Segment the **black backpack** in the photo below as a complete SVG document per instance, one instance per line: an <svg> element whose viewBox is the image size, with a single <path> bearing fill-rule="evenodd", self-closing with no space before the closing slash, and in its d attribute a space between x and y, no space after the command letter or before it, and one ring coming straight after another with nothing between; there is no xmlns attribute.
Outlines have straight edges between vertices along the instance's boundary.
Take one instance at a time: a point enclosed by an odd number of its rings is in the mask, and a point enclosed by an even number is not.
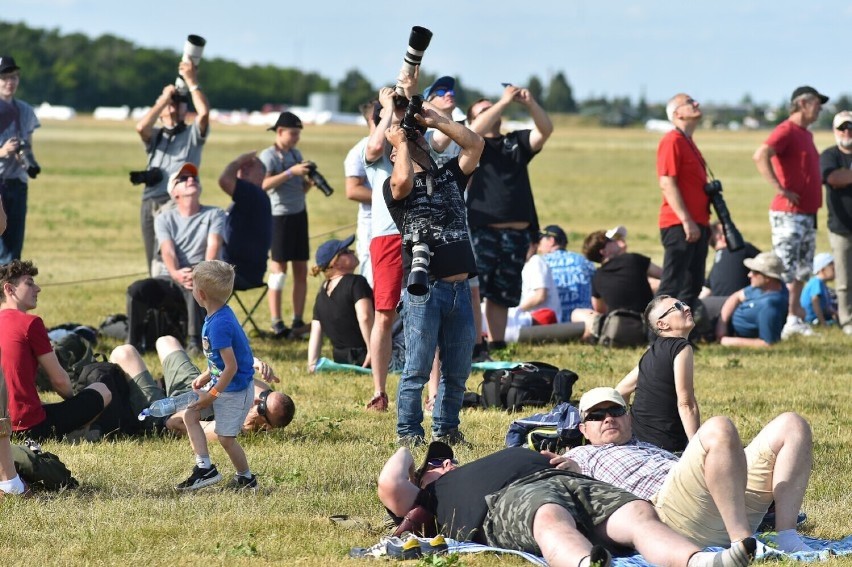
<svg viewBox="0 0 852 567"><path fill-rule="evenodd" d="M28 441L26 446L12 445L11 451L16 470L22 479L32 486L49 490L72 489L79 486L78 481L74 478L69 470L55 454L42 451L38 445Z"/></svg>
<svg viewBox="0 0 852 567"><path fill-rule="evenodd" d="M499 407L511 412L520 410L525 406L535 406L556 405L560 403L570 401L573 390L573 385L579 378L575 372L565 369L561 370L551 364L540 362L521 363L512 369L484 371L481 387L481 404L483 408Z"/></svg>

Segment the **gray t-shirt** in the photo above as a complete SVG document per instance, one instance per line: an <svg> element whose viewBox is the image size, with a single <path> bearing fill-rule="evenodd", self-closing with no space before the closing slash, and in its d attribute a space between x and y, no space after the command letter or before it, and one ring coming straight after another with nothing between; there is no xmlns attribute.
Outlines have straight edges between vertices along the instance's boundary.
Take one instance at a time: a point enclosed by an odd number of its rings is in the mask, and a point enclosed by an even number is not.
<svg viewBox="0 0 852 567"><path fill-rule="evenodd" d="M189 162L200 168L202 147L206 141L206 136L202 136L196 120L181 132L169 136L160 126L153 129L151 139L145 146L148 157L153 151L153 157L150 162L150 168L157 167L163 171L163 177L159 184L145 187L142 196L143 200L168 197L167 183L170 175L179 169L184 163Z"/></svg>
<svg viewBox="0 0 852 567"><path fill-rule="evenodd" d="M189 217L182 217L176 207L163 211L155 217L155 232L158 243L170 239L174 244L179 268L191 267L204 260L207 248L207 238L209 234L218 234L224 236L225 215L223 210L217 207L209 206L202 206L199 212ZM168 276L168 270L163 266L159 276Z"/></svg>
<svg viewBox="0 0 852 567"><path fill-rule="evenodd" d="M305 201L304 178L295 175L276 187L267 189L271 202L273 216L291 215L304 211L306 207ZM301 153L295 148L282 153L274 145L261 152L259 158L266 167L266 175L270 176L279 174L303 161Z"/></svg>
<svg viewBox="0 0 852 567"><path fill-rule="evenodd" d="M18 121L14 120L0 133L0 147L10 139L15 137L19 138L30 139L32 134L35 129L40 127L40 123L32 107L24 102L13 98L13 102L19 113L20 133L18 127ZM26 183L28 179L27 173L21 166L17 159L17 155L13 154L5 158L0 159L0 179L17 179Z"/></svg>

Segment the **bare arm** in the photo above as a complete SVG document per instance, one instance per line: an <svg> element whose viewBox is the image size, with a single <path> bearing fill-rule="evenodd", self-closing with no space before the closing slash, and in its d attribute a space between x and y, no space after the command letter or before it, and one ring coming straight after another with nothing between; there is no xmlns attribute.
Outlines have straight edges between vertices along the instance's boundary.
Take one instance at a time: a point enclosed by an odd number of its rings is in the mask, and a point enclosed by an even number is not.
<svg viewBox="0 0 852 567"><path fill-rule="evenodd" d="M39 365L44 369L47 374L53 389L58 394L64 399L70 399L73 395L73 390L70 378L65 370L60 364L54 351L51 351L38 357Z"/></svg>
<svg viewBox="0 0 852 567"><path fill-rule="evenodd" d="M852 169L840 168L831 172L826 179L826 183L833 189L840 189L852 185Z"/></svg>
<svg viewBox="0 0 852 567"><path fill-rule="evenodd" d="M398 516L405 516L412 508L420 489L410 480L414 472L414 461L409 448L399 448L385 464L378 478L378 496L382 504Z"/></svg>
<svg viewBox="0 0 852 567"><path fill-rule="evenodd" d="M170 102L175 92L175 85L167 85L153 105L148 111L139 121L136 125L136 130L143 142L147 144L151 139L153 127L162 112Z"/></svg>
<svg viewBox="0 0 852 567"><path fill-rule="evenodd" d="M404 200L410 193L413 188L414 176L414 170L405 134L401 127L395 125L386 131L386 137L396 150L396 154L393 169L390 178L390 183L392 195L395 200Z"/></svg>
<svg viewBox="0 0 852 567"><path fill-rule="evenodd" d="M511 104L520 88L510 85L505 88L502 97L490 107L480 113L469 126L471 130L480 135L486 135L492 130L500 119L503 111Z"/></svg>
<svg viewBox="0 0 852 567"><path fill-rule="evenodd" d="M687 242L696 242L700 236L700 230L698 226L691 217L683 201L676 178L671 176L660 176L659 183L661 189L665 200L675 213L682 224Z"/></svg>
<svg viewBox="0 0 852 567"><path fill-rule="evenodd" d="M236 185L238 170L245 164L254 159L256 155L256 151L252 151L241 155L227 165L225 169L220 176L218 184L229 196L233 196Z"/></svg>
<svg viewBox="0 0 852 567"><path fill-rule="evenodd" d="M435 128L445 134L459 145L461 149L458 159L459 167L464 174L469 175L475 170L484 147L484 140L480 135L465 127L460 124L448 119L434 110L424 108L421 115L417 115L418 122L429 127Z"/></svg>
<svg viewBox="0 0 852 567"><path fill-rule="evenodd" d="M798 204L799 198L798 194L788 190L783 187L777 177L771 164L771 157L777 154L771 146L763 143L756 151L753 157L755 163L758 171L772 187L794 205Z"/></svg>
<svg viewBox="0 0 852 567"><path fill-rule="evenodd" d="M380 121L369 137L365 151L365 160L368 164L376 161L381 158L384 150L386 137L385 133L390 126L394 117L393 97L394 93L393 89L385 87L380 90L378 96L382 109L380 115Z"/></svg>
<svg viewBox="0 0 852 567"><path fill-rule="evenodd" d="M373 302L370 298L366 297L358 300L355 304L355 309L360 331L365 344L368 349L367 357L362 365L367 368L371 362L371 354L369 350L370 342L370 337L374 322L374 311Z"/></svg>
<svg viewBox="0 0 852 567"><path fill-rule="evenodd" d="M820 295L816 295L811 298L811 305L818 320L820 325L825 326L826 324L826 317L824 313L820 304Z"/></svg>
<svg viewBox="0 0 852 567"><path fill-rule="evenodd" d="M533 152L539 152L553 132L553 125L548 115L532 96L528 89L521 89L516 96L516 100L527 107L534 124L534 127L530 135L530 144Z"/></svg>
<svg viewBox="0 0 852 567"><path fill-rule="evenodd" d="M603 314L607 313L608 307L605 302L602 298L598 298L592 297L592 307L594 311L598 313Z"/></svg>
<svg viewBox="0 0 852 567"><path fill-rule="evenodd" d="M292 166L282 172L275 174L267 174L262 183L262 188L266 190L275 188L293 177L304 177L308 172L309 167L308 164L303 162Z"/></svg>
<svg viewBox="0 0 852 567"><path fill-rule="evenodd" d="M736 308L745 300L745 296L743 290L739 290L727 298L727 299L722 306L718 320L716 330L716 338L721 341L722 338L728 335L728 330L729 322Z"/></svg>
<svg viewBox="0 0 852 567"><path fill-rule="evenodd" d="M547 287L537 289L528 297L518 305L518 310L523 311L529 311L534 309L543 304L547 299Z"/></svg>
<svg viewBox="0 0 852 567"><path fill-rule="evenodd" d="M372 189L366 185L366 176L349 176L345 178L345 193L347 198L360 203L371 204L372 202Z"/></svg>
<svg viewBox="0 0 852 567"><path fill-rule="evenodd" d="M311 326L308 350L308 371L311 373L315 372L317 364L321 354L322 340L322 329L321 322L315 319L311 321Z"/></svg>
<svg viewBox="0 0 852 567"><path fill-rule="evenodd" d="M652 262L650 262L647 270L646 275L651 278L657 279L661 279L662 273L662 268Z"/></svg>
<svg viewBox="0 0 852 567"><path fill-rule="evenodd" d="M629 404L632 396L636 389L638 381L639 369L637 364L616 386L615 389L621 394L625 401L625 402Z"/></svg>
<svg viewBox="0 0 852 567"><path fill-rule="evenodd" d="M688 439L692 438L700 426L700 414L694 391L694 354L691 346L687 346L675 357L673 366L679 416Z"/></svg>
<svg viewBox="0 0 852 567"><path fill-rule="evenodd" d="M197 68L193 63L185 61L181 61L179 65L179 73L184 79L189 89L193 104L197 113L197 118L196 118L201 136L206 137L209 126L209 117L210 111L208 99L200 87L197 80Z"/></svg>
<svg viewBox="0 0 852 567"><path fill-rule="evenodd" d="M223 237L219 234L215 233L209 233L207 237L207 246L205 254L205 260L214 260L220 257L219 256L223 241Z"/></svg>

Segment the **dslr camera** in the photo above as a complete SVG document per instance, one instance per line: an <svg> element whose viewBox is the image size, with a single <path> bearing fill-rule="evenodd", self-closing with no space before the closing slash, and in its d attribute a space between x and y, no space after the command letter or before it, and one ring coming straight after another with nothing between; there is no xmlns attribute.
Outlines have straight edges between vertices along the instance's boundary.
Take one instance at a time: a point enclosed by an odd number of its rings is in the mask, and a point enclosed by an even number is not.
<svg viewBox="0 0 852 567"><path fill-rule="evenodd" d="M429 286L431 252L429 243L436 239L439 231L425 223L421 226L412 229L410 233L406 234L403 239L403 245L406 246L412 257L411 268L406 288L410 294L418 296L424 295L428 292Z"/></svg>
<svg viewBox="0 0 852 567"><path fill-rule="evenodd" d="M143 184L148 187L159 184L163 178L163 170L157 167L154 167L146 170L136 171L131 171L129 174L130 182L134 185Z"/></svg>
<svg viewBox="0 0 852 567"><path fill-rule="evenodd" d="M17 158L22 167L30 178L35 179L41 171L41 168L35 159L31 146L26 140L20 139L17 154Z"/></svg>
<svg viewBox="0 0 852 567"><path fill-rule="evenodd" d="M307 176L322 193L327 197L331 196L334 191L322 174L319 172L315 163L311 161L307 161L305 162L308 167L308 171Z"/></svg>
<svg viewBox="0 0 852 567"><path fill-rule="evenodd" d="M714 209L721 224L727 243L727 248L732 252L744 248L744 240L740 232L735 225L722 195L722 185L719 180L713 179L704 186L705 193L709 196Z"/></svg>
<svg viewBox="0 0 852 567"><path fill-rule="evenodd" d="M408 102L405 113L401 121L400 125L404 132L408 140L412 140L417 139L418 134L424 134L427 129L416 122L415 115L422 111L423 99L420 95L414 95Z"/></svg>

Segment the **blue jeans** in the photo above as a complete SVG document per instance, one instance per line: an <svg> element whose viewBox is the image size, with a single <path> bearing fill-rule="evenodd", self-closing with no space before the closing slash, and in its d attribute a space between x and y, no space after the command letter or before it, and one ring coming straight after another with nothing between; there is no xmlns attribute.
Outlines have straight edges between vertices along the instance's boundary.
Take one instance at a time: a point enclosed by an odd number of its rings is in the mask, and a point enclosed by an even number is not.
<svg viewBox="0 0 852 567"><path fill-rule="evenodd" d="M25 225L27 210L28 184L17 179L0 180L0 196L2 196L2 203L7 216L7 229L0 239L0 264L5 264L21 257L25 231Z"/></svg>
<svg viewBox="0 0 852 567"><path fill-rule="evenodd" d="M424 435L423 425L422 392L424 384L428 381L436 350L439 349L441 376L439 387L432 414L432 435L443 435L458 427L466 381L470 373L472 352L475 341L475 333L468 281L448 282L437 280L430 283L428 292L422 296L411 295L406 290L403 295L404 308L403 312L406 353L405 367L400 380L397 397L398 417L397 432L399 436Z"/></svg>

